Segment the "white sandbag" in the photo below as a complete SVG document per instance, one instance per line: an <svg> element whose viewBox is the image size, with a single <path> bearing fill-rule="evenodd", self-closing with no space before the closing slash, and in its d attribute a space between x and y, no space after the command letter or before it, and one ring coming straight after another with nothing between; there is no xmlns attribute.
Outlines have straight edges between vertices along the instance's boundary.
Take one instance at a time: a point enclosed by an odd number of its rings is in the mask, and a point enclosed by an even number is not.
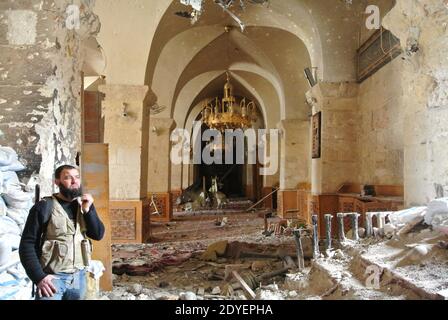
<svg viewBox="0 0 448 320"><path fill-rule="evenodd" d="M1 196L0 197L0 217L3 216L5 216L7 213L7 208L6 204Z"/></svg>
<svg viewBox="0 0 448 320"><path fill-rule="evenodd" d="M34 300L32 297L32 283L30 282L29 281L26 285L22 284L18 287L18 291L8 300Z"/></svg>
<svg viewBox="0 0 448 320"><path fill-rule="evenodd" d="M2 216L4 217L0 217L0 236L6 234L20 235L21 234L21 230L17 223L9 217L7 216Z"/></svg>
<svg viewBox="0 0 448 320"><path fill-rule="evenodd" d="M23 215L23 209L8 208L7 211L7 216L9 217L16 222L16 224L20 226L24 224L25 224L26 221Z"/></svg>
<svg viewBox="0 0 448 320"><path fill-rule="evenodd" d="M5 166L0 166L0 171L4 171L2 172L9 171L15 171L15 172L24 170L25 168L25 167L20 161L16 160L9 165Z"/></svg>
<svg viewBox="0 0 448 320"><path fill-rule="evenodd" d="M12 148L8 147L1 147L0 145L0 167L8 166L18 159L18 155L17 154Z"/></svg>
<svg viewBox="0 0 448 320"><path fill-rule="evenodd" d="M16 285L17 286L6 286L4 287L0 286L0 300L14 300L15 296L20 292L20 287Z"/></svg>
<svg viewBox="0 0 448 320"><path fill-rule="evenodd" d="M4 201L8 207L12 208L21 209L29 209L32 207L33 203L34 192L23 192L21 184L16 173L14 172L3 172L3 192L2 196Z"/></svg>
<svg viewBox="0 0 448 320"><path fill-rule="evenodd" d="M2 234L4 235L0 236L0 242L6 243L6 245L11 247L13 251L19 249L20 241L21 241L21 237L18 235L8 233L6 234Z"/></svg>
<svg viewBox="0 0 448 320"><path fill-rule="evenodd" d="M11 193L18 192L22 190L19 179L16 173L11 171L7 171L9 172L3 172L2 175L2 181L0 181L1 184L2 182L2 196L7 193Z"/></svg>
<svg viewBox="0 0 448 320"><path fill-rule="evenodd" d="M400 227L412 221L418 217L422 217L426 215L426 213L427 207L414 207L408 209L395 212L389 215L389 219L391 224L397 227Z"/></svg>
<svg viewBox="0 0 448 320"><path fill-rule="evenodd" d="M3 272L1 273L0 274L0 286L4 285L3 286L9 285L13 282L18 280L11 274L7 272ZM20 282L16 282L17 285Z"/></svg>
<svg viewBox="0 0 448 320"><path fill-rule="evenodd" d="M9 260L11 256L12 250L11 246L6 241L2 241L0 237L0 266L5 265Z"/></svg>
<svg viewBox="0 0 448 320"><path fill-rule="evenodd" d="M30 192L25 192L20 189L9 189L3 194L3 198L6 204L9 208L24 209L30 209L33 205L33 198L34 194Z"/></svg>
<svg viewBox="0 0 448 320"><path fill-rule="evenodd" d="M14 267L10 267L7 271L0 274L0 300L31 300L32 284L29 278L27 277L22 265L19 263Z"/></svg>
<svg viewBox="0 0 448 320"><path fill-rule="evenodd" d="M19 263L14 266L8 269L7 272L15 278L15 279L20 280L27 280L29 279L23 266L21 263Z"/></svg>
<svg viewBox="0 0 448 320"><path fill-rule="evenodd" d="M443 225L445 220L448 220L448 198L441 198L432 201L429 203L428 208L427 214L425 216L425 223L429 225L437 226L439 225Z"/></svg>
<svg viewBox="0 0 448 320"><path fill-rule="evenodd" d="M20 182L17 173L12 171L10 171L0 172L3 183L3 186L6 186L11 184L16 186L20 186Z"/></svg>

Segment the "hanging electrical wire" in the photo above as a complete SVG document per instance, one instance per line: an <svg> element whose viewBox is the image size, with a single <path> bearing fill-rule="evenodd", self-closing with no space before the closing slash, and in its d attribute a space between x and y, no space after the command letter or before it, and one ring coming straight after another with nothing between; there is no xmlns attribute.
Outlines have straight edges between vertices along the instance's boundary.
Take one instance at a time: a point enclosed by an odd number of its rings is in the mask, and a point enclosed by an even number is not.
<svg viewBox="0 0 448 320"><path fill-rule="evenodd" d="M243 21L230 9L234 7L236 2L238 2L237 6L244 12L246 8L246 2L250 4L257 5L262 5L269 2L269 0L214 0L214 3L220 7L230 16L237 22L240 27L242 32L245 30L245 25ZM176 15L181 17L190 19L192 24L196 23L204 10L203 8L204 0L179 0L181 4L192 7L192 12L185 11L181 11L175 12Z"/></svg>

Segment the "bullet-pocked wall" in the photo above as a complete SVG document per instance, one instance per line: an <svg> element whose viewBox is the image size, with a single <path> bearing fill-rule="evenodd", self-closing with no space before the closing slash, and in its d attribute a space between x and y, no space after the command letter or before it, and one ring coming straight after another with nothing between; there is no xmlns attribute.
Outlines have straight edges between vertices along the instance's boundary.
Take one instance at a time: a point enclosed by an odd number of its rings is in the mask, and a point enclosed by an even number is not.
<svg viewBox="0 0 448 320"><path fill-rule="evenodd" d="M416 205L425 204L436 197L448 197L448 134L447 128L448 114L448 45L446 33L446 27L448 23L448 7L445 0L429 0L425 1L407 0L397 0L393 9L388 13L383 22L383 26L388 29L400 40L404 53L402 57L404 59L400 69L400 79L403 91L401 96L404 150L404 164L403 175L405 195L405 200L408 205Z"/></svg>
<svg viewBox="0 0 448 320"><path fill-rule="evenodd" d="M84 0L33 0L25 1L3 0L0 4L0 97L0 144L15 149L27 169L18 174L25 178L34 173L38 173L43 195L53 192L52 176L56 166L65 163L75 163L76 153L80 151L81 121L80 105L81 75L83 63L81 45L83 40L96 35L100 29L99 18L91 10L92 1Z"/></svg>

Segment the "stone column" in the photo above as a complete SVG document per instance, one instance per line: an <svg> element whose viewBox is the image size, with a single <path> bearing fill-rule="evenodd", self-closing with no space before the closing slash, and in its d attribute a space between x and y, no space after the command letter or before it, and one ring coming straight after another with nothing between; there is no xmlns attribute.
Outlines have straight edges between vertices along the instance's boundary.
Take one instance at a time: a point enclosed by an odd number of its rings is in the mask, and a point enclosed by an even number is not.
<svg viewBox="0 0 448 320"><path fill-rule="evenodd" d="M188 175L188 181L189 185L191 185L195 182L194 179L195 178L194 175L194 165L192 162L188 167L189 172Z"/></svg>
<svg viewBox="0 0 448 320"><path fill-rule="evenodd" d="M189 181L189 168L190 164L182 164L182 190L184 190L188 188L190 186ZM192 161L191 159L190 161Z"/></svg>
<svg viewBox="0 0 448 320"><path fill-rule="evenodd" d="M151 105L146 100L153 95L148 95L148 86L116 85L104 85L99 87L100 91L106 95L102 105L103 109L103 115L105 119L104 132L104 142L109 144L109 168L110 190L110 198L114 200L138 200L147 197L148 136L149 111L146 105Z"/></svg>
<svg viewBox="0 0 448 320"><path fill-rule="evenodd" d="M358 85L354 83L319 83L306 94L308 102L313 106L313 115L321 111L321 158L312 159L311 179L312 181L312 192L315 194L330 193L335 193L340 185L347 182L357 183L359 179L359 159L357 147L358 124L357 99ZM310 138L313 139L312 133Z"/></svg>
<svg viewBox="0 0 448 320"><path fill-rule="evenodd" d="M171 162L170 158L171 146L170 136L175 124L174 120L170 118L154 118L150 118L149 143L148 172L148 197L154 196L157 202L161 216L153 216L153 220L162 220L169 221L172 217L172 207L170 189L171 191Z"/></svg>
<svg viewBox="0 0 448 320"><path fill-rule="evenodd" d="M171 162L171 191L173 192L177 192L181 190L182 188L182 164L172 164Z"/></svg>
<svg viewBox="0 0 448 320"><path fill-rule="evenodd" d="M448 9L444 0L419 1L415 0L397 0L395 6L386 16L383 21L383 25L399 38L404 51L403 58L402 78L404 114L404 179L405 203L409 206L423 205L435 198L448 196L448 172L446 164L448 160L448 97L448 45L446 31L446 26L448 22Z"/></svg>
<svg viewBox="0 0 448 320"><path fill-rule="evenodd" d="M181 195L182 189L182 164L172 164L171 162L171 185L170 192L172 201L173 211L174 212L181 210L175 204L176 199Z"/></svg>
<svg viewBox="0 0 448 320"><path fill-rule="evenodd" d="M278 125L280 132L280 140L281 145L280 150L280 190L278 194L278 211L279 215L285 218L297 218L297 213L287 214L288 210L299 210L297 189L299 184L306 183L310 180L309 160L310 156L309 137L309 122L296 119L289 120L282 120Z"/></svg>
<svg viewBox="0 0 448 320"><path fill-rule="evenodd" d="M253 176L254 172L253 171L257 168L252 164L246 164L244 167L245 172L244 177L245 175L245 181L243 181L243 185L245 186L245 194L248 199L255 200L254 198L255 194L254 193Z"/></svg>
<svg viewBox="0 0 448 320"><path fill-rule="evenodd" d="M268 133L264 135L265 146L264 150L263 155L265 159L271 159L270 162L265 165L266 169L272 164L272 174L267 174L263 175L263 184L262 197L269 195L274 189L279 186L280 168L280 145L279 141L272 141L270 140L276 138ZM264 202L264 207L270 209L274 209L273 196L267 197ZM271 150L273 143L277 143L277 149ZM276 162L276 168L274 163L272 162ZM275 152L275 154L270 154L273 153Z"/></svg>

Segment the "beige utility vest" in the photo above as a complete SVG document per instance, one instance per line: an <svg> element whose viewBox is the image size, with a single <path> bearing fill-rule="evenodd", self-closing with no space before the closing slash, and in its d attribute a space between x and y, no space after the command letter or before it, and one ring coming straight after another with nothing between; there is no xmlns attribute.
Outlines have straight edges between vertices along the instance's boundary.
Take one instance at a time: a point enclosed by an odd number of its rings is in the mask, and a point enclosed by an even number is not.
<svg viewBox="0 0 448 320"><path fill-rule="evenodd" d="M42 253L40 260L41 265L44 271L48 273L56 273L60 272L69 273L73 273L85 267L82 256L81 242L86 239L84 236L86 231L85 222L79 207L76 216L76 227L56 198L52 197L53 208L43 240Z"/></svg>

